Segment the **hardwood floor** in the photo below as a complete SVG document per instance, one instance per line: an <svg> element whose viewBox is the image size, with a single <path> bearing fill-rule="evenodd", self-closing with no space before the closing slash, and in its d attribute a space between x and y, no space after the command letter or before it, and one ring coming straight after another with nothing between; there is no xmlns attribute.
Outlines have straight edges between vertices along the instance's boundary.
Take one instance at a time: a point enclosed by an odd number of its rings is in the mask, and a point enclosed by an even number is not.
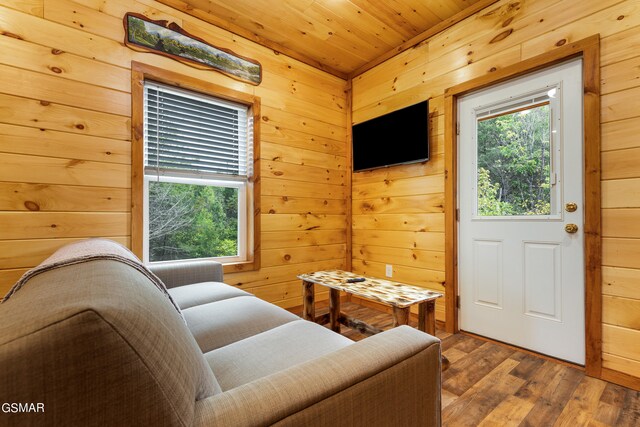
<svg viewBox="0 0 640 427"><path fill-rule="evenodd" d="M460 334L443 339L443 352L450 360L451 366L443 375L443 424L450 426L561 426L567 425L588 426L640 426L640 393L620 386L586 376L582 370L498 344Z"/></svg>
<svg viewBox="0 0 640 427"><path fill-rule="evenodd" d="M580 369L499 344L463 334L450 335L438 329L437 336L442 339L443 354L447 356L451 364L449 369L443 373L442 388L443 426L526 426L640 426L640 392L600 380L588 377ZM342 304L344 311L357 318L385 330L392 326L392 315L352 303L346 302ZM342 327L342 334L354 340L359 340L365 337L355 331ZM318 305L317 314L322 314L328 309Z"/></svg>

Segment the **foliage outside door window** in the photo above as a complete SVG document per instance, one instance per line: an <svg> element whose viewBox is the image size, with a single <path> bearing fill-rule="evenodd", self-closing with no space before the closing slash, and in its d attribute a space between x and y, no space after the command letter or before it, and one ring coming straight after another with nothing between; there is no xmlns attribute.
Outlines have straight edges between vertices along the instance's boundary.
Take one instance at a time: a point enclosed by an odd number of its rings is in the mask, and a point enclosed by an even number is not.
<svg viewBox="0 0 640 427"><path fill-rule="evenodd" d="M478 119L477 124L477 206L479 216L512 216L551 215L551 188L552 184L551 151L551 111L549 102Z"/></svg>

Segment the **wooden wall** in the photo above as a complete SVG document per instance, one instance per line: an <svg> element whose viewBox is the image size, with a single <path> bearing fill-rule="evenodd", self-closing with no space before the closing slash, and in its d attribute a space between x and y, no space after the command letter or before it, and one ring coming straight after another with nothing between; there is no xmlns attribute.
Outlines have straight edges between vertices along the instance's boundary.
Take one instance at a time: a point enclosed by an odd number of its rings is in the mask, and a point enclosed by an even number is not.
<svg viewBox="0 0 640 427"><path fill-rule="evenodd" d="M443 129L443 92L447 88L553 49L558 46L599 33L601 37L602 106L601 115L602 130L603 258L603 367L640 378L640 141L637 136L640 130L640 23L640 0L504 0L353 79L353 122L358 123L425 99L430 99L432 158L426 165L401 166L353 175L353 269L378 275L384 275L384 263L394 263L394 278L438 290L443 290L444 270L443 197L444 188ZM443 321L444 306L439 303L437 317Z"/></svg>
<svg viewBox="0 0 640 427"><path fill-rule="evenodd" d="M130 62L134 60L165 68L262 97L262 267L259 271L228 274L227 280L284 307L299 305L301 287L295 275L301 272L345 266L348 183L346 153L346 82L150 0L0 0L0 287L2 294L19 276L64 243L91 236L108 237L130 245ZM444 264L443 89L599 32L602 38L602 73L603 307L604 367L640 377L640 163L640 103L640 0L545 0L504 0L361 75L353 80L353 121L357 123L429 98L432 160L424 165L401 166L353 175L353 270L384 277L384 264L394 264L394 279L443 291ZM128 11L143 13L154 19L168 19L216 45L259 60L264 68L264 81L258 88L238 82L215 72L198 70L157 55L134 52L123 46L122 15ZM437 304L437 318L444 321L444 303Z"/></svg>
<svg viewBox="0 0 640 427"><path fill-rule="evenodd" d="M262 213L262 268L258 271L226 275L227 280L282 306L301 305L301 285L295 274L321 269L344 267L346 250L346 94L346 82L151 0L0 0L0 201L0 293L4 293L27 269L34 266L66 242L93 236L108 237L130 246L131 165L130 144L131 84L130 65L133 60L178 72L261 97L262 107L261 139ZM142 13L153 19L167 19L211 43L262 62L264 81L257 87L241 83L216 72L198 70L155 54L135 52L123 46L123 16L128 11Z"/></svg>

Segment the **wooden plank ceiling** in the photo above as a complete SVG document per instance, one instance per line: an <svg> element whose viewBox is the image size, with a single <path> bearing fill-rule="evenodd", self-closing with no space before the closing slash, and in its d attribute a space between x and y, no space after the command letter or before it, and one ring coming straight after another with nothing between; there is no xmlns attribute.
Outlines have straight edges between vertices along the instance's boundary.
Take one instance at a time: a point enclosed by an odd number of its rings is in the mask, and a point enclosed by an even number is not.
<svg viewBox="0 0 640 427"><path fill-rule="evenodd" d="M345 77L361 69L376 59L385 55L419 35L445 23L459 13L477 3L486 3L480 0L274 0L159 0L159 1L223 28L341 77Z"/></svg>

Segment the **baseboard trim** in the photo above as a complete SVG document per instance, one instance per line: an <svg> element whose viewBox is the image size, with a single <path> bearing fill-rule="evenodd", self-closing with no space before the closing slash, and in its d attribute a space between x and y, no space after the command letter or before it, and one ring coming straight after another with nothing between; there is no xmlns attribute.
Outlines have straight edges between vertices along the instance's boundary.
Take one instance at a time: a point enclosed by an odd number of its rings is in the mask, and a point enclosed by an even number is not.
<svg viewBox="0 0 640 427"><path fill-rule="evenodd" d="M320 309L328 307L328 293L320 299L316 299L316 309ZM303 305L299 305L295 306L289 307L285 309L295 314L299 314L302 313ZM340 302L349 302L348 295L341 295Z"/></svg>
<svg viewBox="0 0 640 427"><path fill-rule="evenodd" d="M624 373L607 368L602 368L601 373L601 379L613 383L635 390L640 392L640 378Z"/></svg>

